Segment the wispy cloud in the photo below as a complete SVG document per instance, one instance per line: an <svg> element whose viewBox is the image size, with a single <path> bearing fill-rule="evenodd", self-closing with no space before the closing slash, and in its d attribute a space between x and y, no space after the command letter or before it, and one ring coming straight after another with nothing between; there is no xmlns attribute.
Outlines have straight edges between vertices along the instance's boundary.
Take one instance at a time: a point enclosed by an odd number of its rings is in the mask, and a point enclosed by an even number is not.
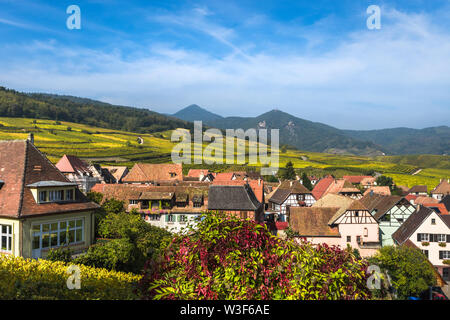
<svg viewBox="0 0 450 320"><path fill-rule="evenodd" d="M450 117L450 32L426 14L409 14L389 8L383 8L382 30L373 31L362 29L346 34L339 42L322 51L268 51L260 45L250 53L242 49L247 45L238 29L220 24L212 11L205 7L197 7L186 12L151 16L152 20L164 25L174 25L205 34L232 50L226 54L218 56L196 49L188 48L170 41L135 45L135 55L119 47L114 51L63 45L57 41L37 41L25 44L10 44L0 49L5 50L0 64L3 85L25 91L42 91L91 97L114 103L154 108L158 112L174 112L185 105L196 103L222 115L255 115L277 107L300 117L345 128L364 129L398 126L422 127L441 124ZM330 35L324 30L310 35L309 43L321 43ZM269 18L260 16L251 23L271 23Z"/></svg>

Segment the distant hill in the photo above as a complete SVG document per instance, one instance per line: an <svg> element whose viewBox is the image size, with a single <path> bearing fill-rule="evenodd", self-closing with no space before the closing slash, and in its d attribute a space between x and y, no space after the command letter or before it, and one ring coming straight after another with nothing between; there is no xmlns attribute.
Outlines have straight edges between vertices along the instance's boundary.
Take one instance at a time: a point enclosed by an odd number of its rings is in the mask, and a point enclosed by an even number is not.
<svg viewBox="0 0 450 320"><path fill-rule="evenodd" d="M37 93L26 94L0 87L0 117L17 117L66 121L110 129L121 130L140 133L147 133L156 132L174 129L180 127L189 129L193 128L193 124L189 122L167 116L145 109L123 106L117 106L102 102L84 98Z"/></svg>
<svg viewBox="0 0 450 320"><path fill-rule="evenodd" d="M434 127L422 129L400 128L364 131L348 130L342 130L345 135L351 137L369 141L382 146L391 154L427 154L450 155L450 127L446 126L440 126L438 127Z"/></svg>
<svg viewBox="0 0 450 320"><path fill-rule="evenodd" d="M222 117L218 116L210 118L206 116L210 112L195 105L195 116L182 115L187 108L180 111L177 117L184 120L202 120L205 125L222 129L230 128L234 129L239 128L245 129L254 128L280 128L280 143L293 146L301 150L339 154L349 154L374 156L386 154L390 155L411 154L425 154L446 155L450 154L450 127L444 126L422 129L398 128L366 131L360 130L341 130L328 125L299 118L278 110L273 110L256 117Z"/></svg>
<svg viewBox="0 0 450 320"><path fill-rule="evenodd" d="M195 104L189 106L184 108L172 115L174 117L187 121L199 121L208 122L223 119L223 117L219 115L215 114L204 109Z"/></svg>
<svg viewBox="0 0 450 320"><path fill-rule="evenodd" d="M280 143L293 146L301 150L339 154L353 154L374 156L383 154L383 148L371 142L361 140L344 135L340 130L324 124L301 119L284 112L277 110L273 110L256 117L229 117L205 122L206 125L222 129L231 128L241 128L246 130L252 128L280 129Z"/></svg>

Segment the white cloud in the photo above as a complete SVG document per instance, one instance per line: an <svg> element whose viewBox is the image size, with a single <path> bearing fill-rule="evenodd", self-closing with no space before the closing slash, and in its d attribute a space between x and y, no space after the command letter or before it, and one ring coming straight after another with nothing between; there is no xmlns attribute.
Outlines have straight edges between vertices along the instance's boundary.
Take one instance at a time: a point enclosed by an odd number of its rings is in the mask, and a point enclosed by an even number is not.
<svg viewBox="0 0 450 320"><path fill-rule="evenodd" d="M163 16L158 20L165 23L175 23L205 32L233 49L232 53L224 57L215 57L202 52L183 49L169 43L153 44L144 55L143 51L133 59L125 59L119 50L109 53L90 49L65 47L55 42L35 42L26 46L8 46L9 52L26 50L28 58L0 62L3 85L20 90L53 92L95 98L113 103L155 108L156 111L169 113L189 104L196 103L222 115L257 115L276 107L297 116L343 128L366 129L397 126L423 127L448 123L450 115L450 33L438 28L438 22L423 14L407 14L392 10L383 10L382 29L375 31L364 29L350 35L346 41L326 52L297 54L280 52L273 54L261 52L253 54L235 54L240 49L231 42L238 36L234 30L211 23L205 17L212 14L204 9L192 18L185 16Z"/></svg>

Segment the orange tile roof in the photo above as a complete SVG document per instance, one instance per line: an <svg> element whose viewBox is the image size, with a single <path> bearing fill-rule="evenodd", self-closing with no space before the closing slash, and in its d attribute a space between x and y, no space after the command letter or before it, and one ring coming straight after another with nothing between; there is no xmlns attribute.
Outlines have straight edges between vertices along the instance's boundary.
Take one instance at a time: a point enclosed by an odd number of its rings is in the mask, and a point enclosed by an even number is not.
<svg viewBox="0 0 450 320"><path fill-rule="evenodd" d="M343 176L343 180L344 179L354 184L358 184L362 182L363 179L372 178L374 177L370 176L366 176L358 175L354 176L348 175L350 176Z"/></svg>
<svg viewBox="0 0 450 320"><path fill-rule="evenodd" d="M389 195L391 195L391 192L389 186L374 186L367 189L366 190L363 195L369 194L372 190L374 194Z"/></svg>
<svg viewBox="0 0 450 320"><path fill-rule="evenodd" d="M326 191L329 187L334 181L334 178L330 176L323 178L317 182L313 189L312 193L315 199L318 200L324 195Z"/></svg>
<svg viewBox="0 0 450 320"><path fill-rule="evenodd" d="M128 183L142 183L158 181L180 181L183 179L182 168L182 164L156 164L140 163L136 163L130 171L122 180L123 182ZM170 175L173 174L173 176Z"/></svg>

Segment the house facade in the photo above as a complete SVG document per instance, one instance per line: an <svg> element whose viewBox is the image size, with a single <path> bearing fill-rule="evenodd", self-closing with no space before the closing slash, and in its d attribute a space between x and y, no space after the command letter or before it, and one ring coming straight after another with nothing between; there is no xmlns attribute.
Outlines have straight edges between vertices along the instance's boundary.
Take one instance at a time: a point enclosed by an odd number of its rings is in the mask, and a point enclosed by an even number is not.
<svg viewBox="0 0 450 320"><path fill-rule="evenodd" d="M429 260L435 267L446 281L450 281L450 215L441 215L437 213L429 208L421 206L393 235L396 244L401 245L409 240L425 254Z"/></svg>
<svg viewBox="0 0 450 320"><path fill-rule="evenodd" d="M443 200L443 199L446 195L450 195L450 181L447 179L442 179L438 185L431 191L431 196L435 199L439 201Z"/></svg>
<svg viewBox="0 0 450 320"><path fill-rule="evenodd" d="M172 232L179 232L186 227L188 223L194 224L197 217L207 210L209 185L207 184L193 186L187 185L163 186L132 185L128 184L116 185L98 184L92 190L104 194L104 201L112 198L123 201L127 212L135 210L140 214L145 221L152 225L166 229Z"/></svg>
<svg viewBox="0 0 450 320"><path fill-rule="evenodd" d="M367 207L369 211L378 223L380 231L380 237L381 245L384 246L393 245L394 243L392 235L409 217L416 209L416 207L403 197L397 196L385 196L377 194L371 194L369 193L362 198L361 202Z"/></svg>
<svg viewBox="0 0 450 320"><path fill-rule="evenodd" d="M76 253L85 251L94 241L94 210L100 206L89 201L78 188L76 184L70 181L29 141L0 141L0 202L0 252L6 254L28 258L44 258L50 249L64 246L68 246Z"/></svg>
<svg viewBox="0 0 450 320"><path fill-rule="evenodd" d="M299 181L295 180L296 181L286 181L282 182L272 194L268 198L268 206L267 213L270 214L276 215L275 221L285 222L288 221L288 207L300 207L305 206L309 207L313 205L316 201L311 191L305 188Z"/></svg>
<svg viewBox="0 0 450 320"><path fill-rule="evenodd" d="M372 256L380 247L378 224L365 206L357 200L353 200L350 205L342 207L322 207L318 206L308 207L297 207L289 208L290 212L290 225L294 232L297 232L299 237L303 237L307 240L315 244L320 244L325 243L330 246L335 245L343 249L349 246L359 250L361 256L365 257Z"/></svg>

